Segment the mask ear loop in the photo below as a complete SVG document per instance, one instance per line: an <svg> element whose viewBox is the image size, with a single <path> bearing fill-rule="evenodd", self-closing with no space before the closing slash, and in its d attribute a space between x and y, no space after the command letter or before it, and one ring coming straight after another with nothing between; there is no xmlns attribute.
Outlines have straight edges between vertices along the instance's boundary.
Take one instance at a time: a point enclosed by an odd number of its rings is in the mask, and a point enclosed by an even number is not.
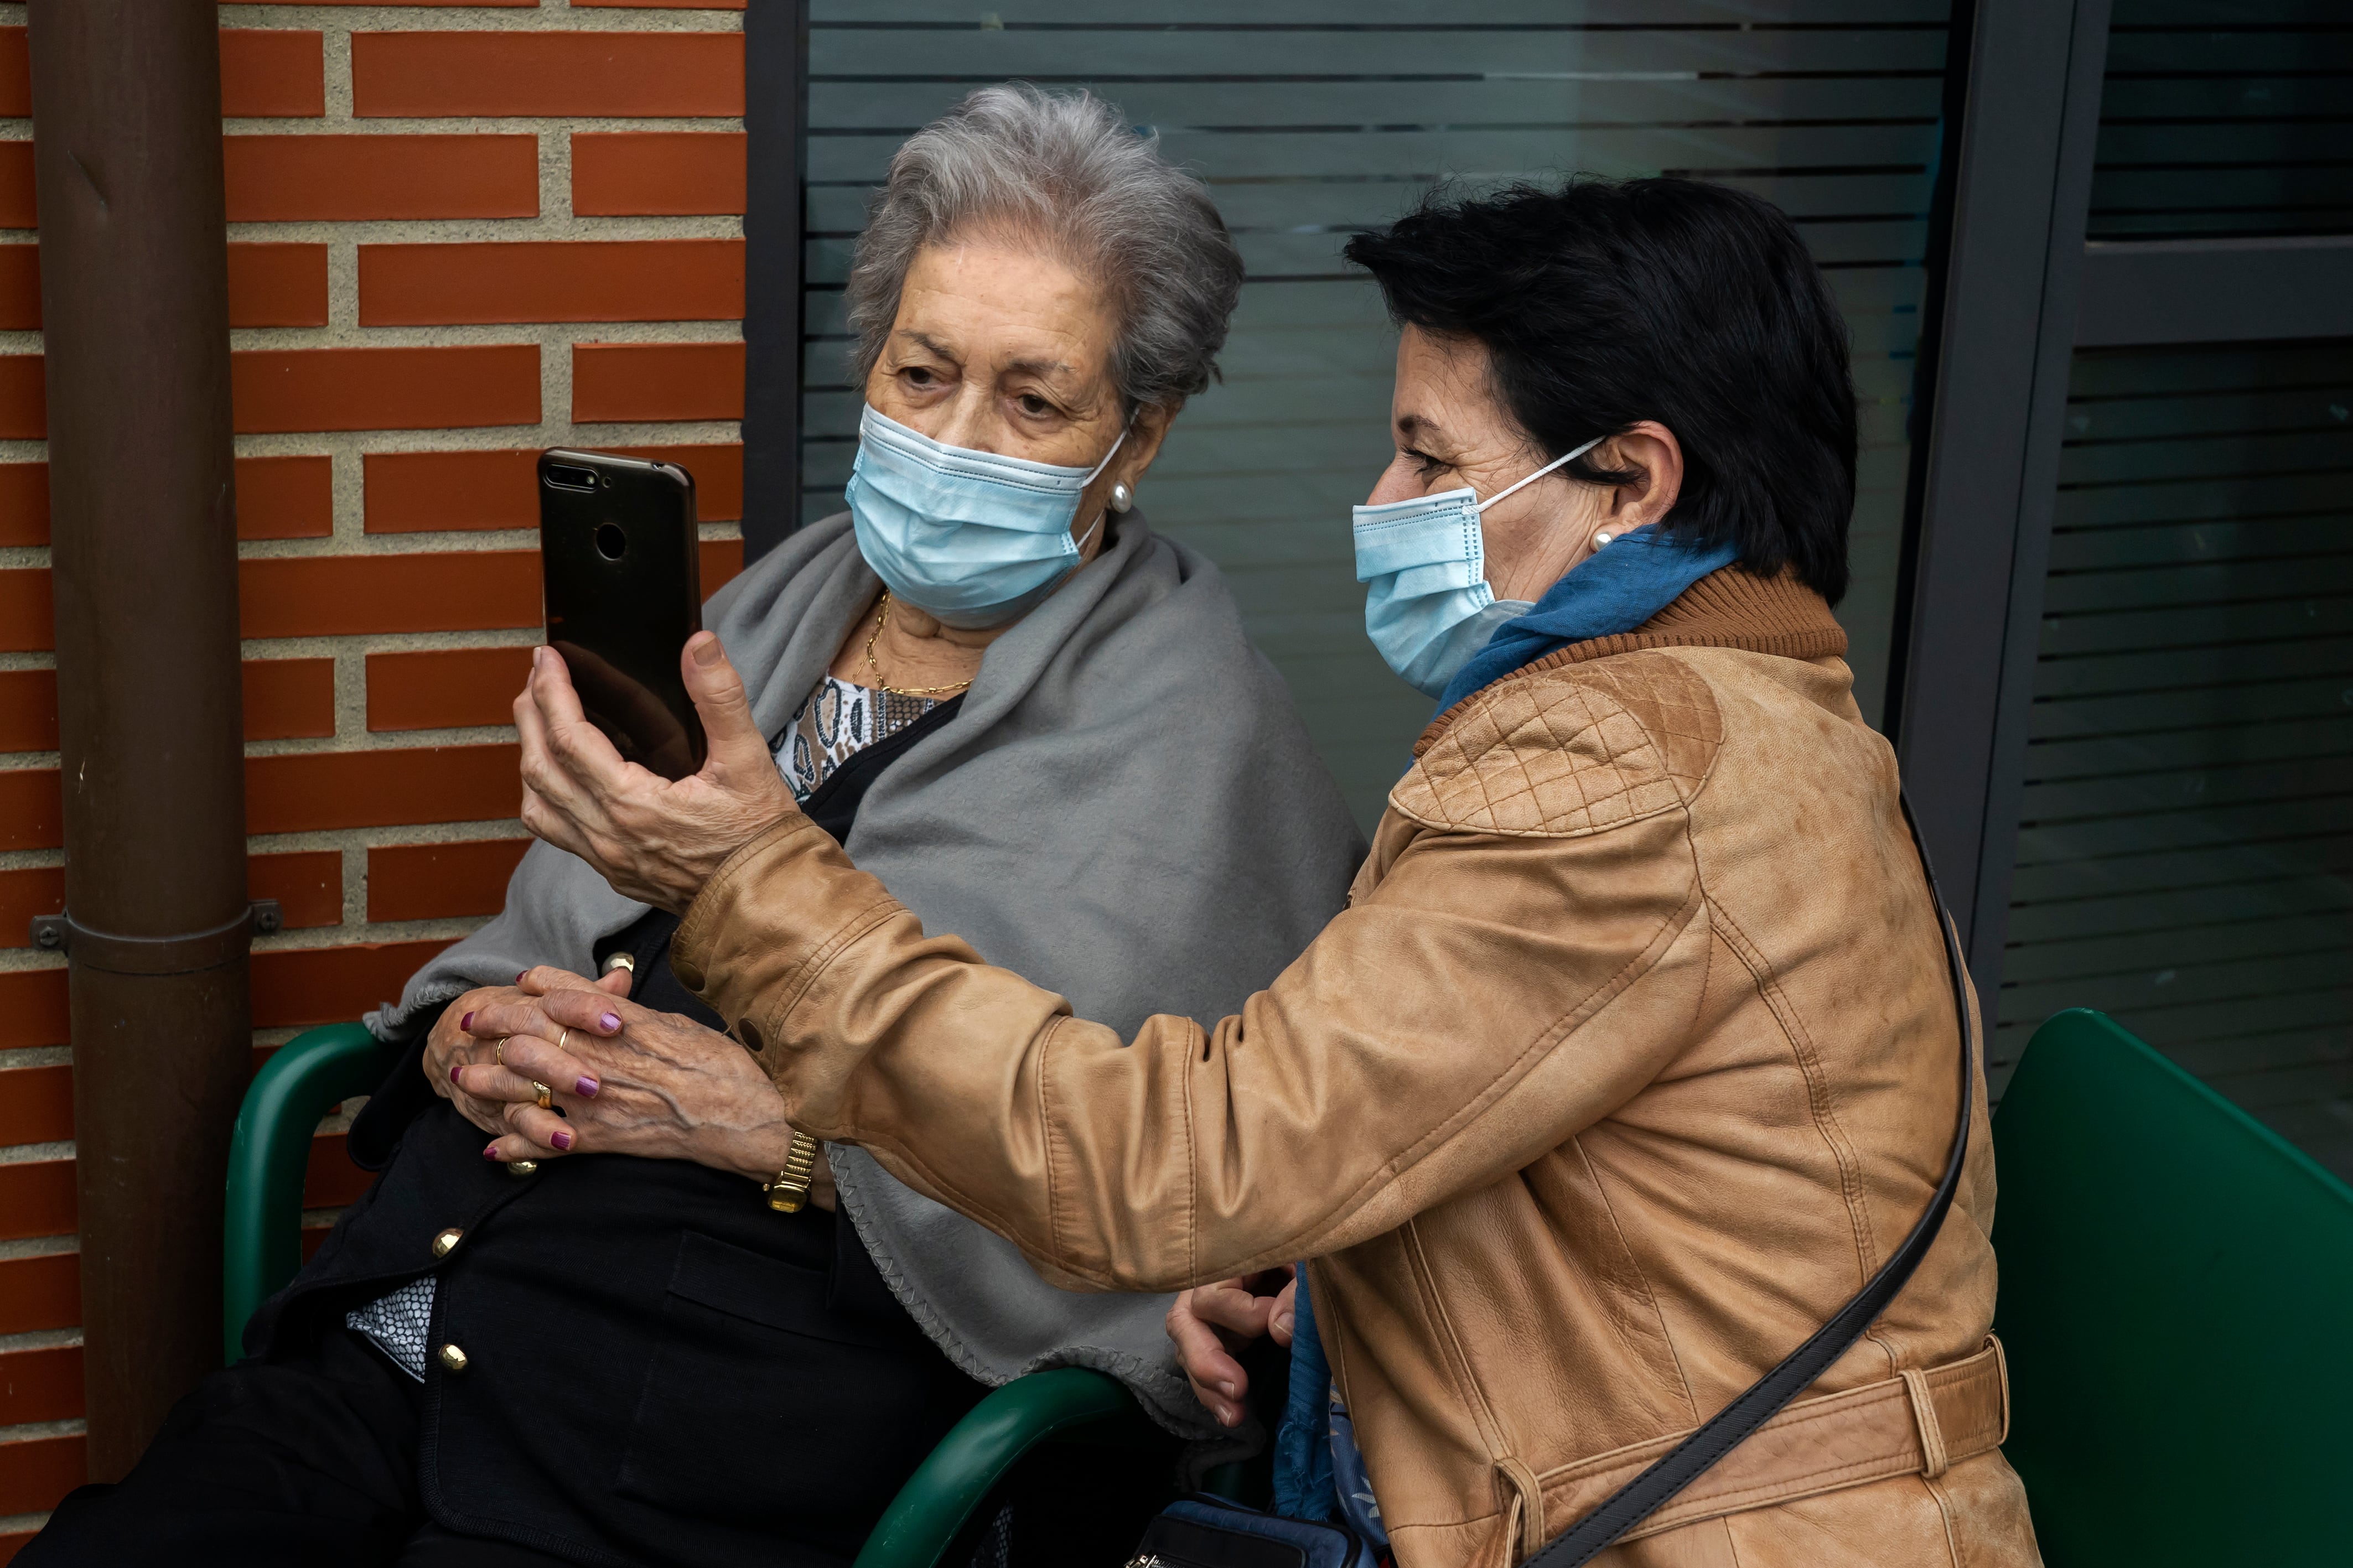
<svg viewBox="0 0 2353 1568"><path fill-rule="evenodd" d="M1608 437L1598 437L1541 468L1484 501L1475 503L1473 510L1481 512L1597 447Z"/></svg>
<svg viewBox="0 0 2353 1568"><path fill-rule="evenodd" d="M1082 490L1103 472L1124 444L1126 435L1132 432L1133 421L1132 416L1129 424L1124 427L1112 447L1081 483ZM1089 542L1102 524L1105 513L1099 510L1098 515L1077 542L1077 549L1082 555Z"/></svg>
<svg viewBox="0 0 2353 1568"><path fill-rule="evenodd" d="M1108 466L1124 444L1126 435L1132 432L1133 416L1127 425L1124 427L1113 447L1082 481L1081 488L1092 483Z"/></svg>

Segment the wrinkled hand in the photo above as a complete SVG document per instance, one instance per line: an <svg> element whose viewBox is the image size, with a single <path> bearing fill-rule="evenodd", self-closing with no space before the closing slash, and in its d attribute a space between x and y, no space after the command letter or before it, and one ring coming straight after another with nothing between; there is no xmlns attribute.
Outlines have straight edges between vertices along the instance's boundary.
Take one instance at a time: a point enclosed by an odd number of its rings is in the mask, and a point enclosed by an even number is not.
<svg viewBox="0 0 2353 1568"><path fill-rule="evenodd" d="M1292 1342L1297 1286L1292 1265L1252 1277L1232 1279L1180 1292L1166 1315L1166 1329L1196 1397L1224 1426L1238 1426L1245 1417L1249 1377L1233 1353L1247 1340L1271 1335L1277 1344L1288 1347Z"/></svg>
<svg viewBox="0 0 2353 1568"><path fill-rule="evenodd" d="M758 1062L736 1041L679 1015L659 1012L583 986L561 970L541 969L523 976L522 997L477 1009L469 1032L485 1045L505 1036L505 1068L468 1066L459 1087L470 1094L503 1102L503 1132L484 1152L496 1160L544 1159L566 1152L618 1152L650 1158L683 1159L764 1182L774 1177L784 1163L794 1136L780 1097ZM562 1115L536 1106L533 1079L548 1084ZM832 1207L829 1175L812 1190L812 1201Z"/></svg>
<svg viewBox="0 0 2353 1568"><path fill-rule="evenodd" d="M563 659L552 647L534 648L533 675L512 706L522 747L522 824L538 837L588 862L623 896L681 914L728 856L798 807L753 718L743 685L713 634L704 632L689 640L680 655L685 683L703 723L709 750L701 772L675 782L621 758L608 739L587 720Z"/></svg>
<svg viewBox="0 0 2353 1568"><path fill-rule="evenodd" d="M466 1031L478 1012L492 1005L529 1001L533 994L514 985L477 988L445 1007L427 1038L421 1066L430 1086L470 1122L493 1137L507 1132L507 1100L485 1094L469 1092L460 1075L472 1065L495 1070L495 1040L482 1041ZM561 977L557 984L596 990L605 994L627 996L632 980L628 971L617 969L596 983L565 971L550 969L540 973ZM487 1072L475 1077L478 1089L492 1081ZM528 1100L536 1097L525 1083L521 1093Z"/></svg>

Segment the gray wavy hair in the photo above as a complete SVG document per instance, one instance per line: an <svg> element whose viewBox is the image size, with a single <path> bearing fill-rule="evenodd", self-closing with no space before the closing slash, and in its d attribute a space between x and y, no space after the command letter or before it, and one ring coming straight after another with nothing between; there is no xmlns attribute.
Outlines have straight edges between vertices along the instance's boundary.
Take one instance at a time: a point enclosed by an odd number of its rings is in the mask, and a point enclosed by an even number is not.
<svg viewBox="0 0 2353 1568"><path fill-rule="evenodd" d="M1244 273L1241 259L1201 181L1161 158L1155 138L1124 124L1117 109L1088 92L1050 93L1025 82L976 89L954 110L913 135L896 153L858 243L846 292L860 387L871 374L894 323L907 271L917 252L959 230L994 227L1039 241L1105 289L1119 324L1111 373L1131 412L1140 405L1172 405L1206 388L1213 375Z"/></svg>

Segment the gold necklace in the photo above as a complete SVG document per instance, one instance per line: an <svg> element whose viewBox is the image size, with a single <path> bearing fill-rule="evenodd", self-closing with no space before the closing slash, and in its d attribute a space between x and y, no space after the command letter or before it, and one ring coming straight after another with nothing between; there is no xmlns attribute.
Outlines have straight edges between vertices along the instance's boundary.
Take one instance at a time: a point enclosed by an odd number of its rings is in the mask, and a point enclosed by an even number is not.
<svg viewBox="0 0 2353 1568"><path fill-rule="evenodd" d="M889 685L884 679L874 652L876 643L886 623L892 596L886 589L879 604L876 624L864 646L864 660L875 677L876 689L887 694L923 697L937 696L964 689L972 684L972 677L958 682L923 688L898 688Z"/></svg>

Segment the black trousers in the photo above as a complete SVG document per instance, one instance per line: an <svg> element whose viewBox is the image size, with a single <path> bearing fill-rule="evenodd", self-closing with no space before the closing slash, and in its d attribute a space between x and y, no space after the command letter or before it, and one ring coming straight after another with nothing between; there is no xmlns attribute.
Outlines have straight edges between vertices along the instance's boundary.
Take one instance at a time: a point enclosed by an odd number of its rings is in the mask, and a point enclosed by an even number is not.
<svg viewBox="0 0 2353 1568"><path fill-rule="evenodd" d="M515 1542L456 1535L427 1517L418 1496L417 1457L423 1389L357 1333L336 1328L293 1362L247 1361L213 1374L175 1407L145 1456L121 1484L83 1486L62 1501L46 1529L21 1551L12 1568L559 1568L569 1561ZM1174 1446L1134 1447L1085 1444L1040 1447L984 1506L944 1561L995 1568L1086 1568L1124 1561L1148 1517L1169 1498ZM1249 1358L1254 1388L1280 1405L1282 1365L1262 1341Z"/></svg>
<svg viewBox="0 0 2353 1568"><path fill-rule="evenodd" d="M417 1457L423 1389L360 1336L338 1328L322 1335L313 1352L290 1363L246 1362L211 1375L175 1407L147 1453L121 1484L80 1488L63 1500L46 1528L16 1558L16 1568L120 1568L141 1563L282 1568L552 1568L563 1560L512 1542L453 1536L427 1519L418 1497Z"/></svg>

